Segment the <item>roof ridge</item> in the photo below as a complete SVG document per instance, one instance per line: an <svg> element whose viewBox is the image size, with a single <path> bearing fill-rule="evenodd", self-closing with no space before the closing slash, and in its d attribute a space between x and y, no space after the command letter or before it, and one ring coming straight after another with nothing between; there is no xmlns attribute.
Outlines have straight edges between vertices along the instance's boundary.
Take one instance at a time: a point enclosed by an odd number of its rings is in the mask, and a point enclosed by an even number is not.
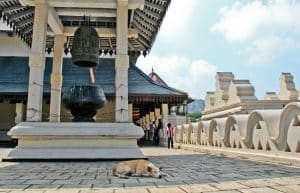
<svg viewBox="0 0 300 193"><path fill-rule="evenodd" d="M148 81L153 84L163 88L169 89L176 92L180 92L179 93L188 95L188 93L172 87L163 85L158 83L153 80L146 74L140 69L135 65L133 65L133 69L134 69Z"/></svg>

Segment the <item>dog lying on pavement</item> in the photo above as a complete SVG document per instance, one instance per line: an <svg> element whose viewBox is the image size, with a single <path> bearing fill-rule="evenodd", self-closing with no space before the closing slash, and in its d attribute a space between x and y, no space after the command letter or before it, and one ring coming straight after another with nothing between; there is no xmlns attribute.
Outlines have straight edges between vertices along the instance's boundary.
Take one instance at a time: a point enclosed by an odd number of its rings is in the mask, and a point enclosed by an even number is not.
<svg viewBox="0 0 300 193"><path fill-rule="evenodd" d="M141 158L141 160L137 160L125 161L121 162L116 165L113 166L112 171L113 176L117 176L121 178L128 178L128 176L141 177L143 176L148 177L160 178L163 176L167 176L167 174L163 173L161 170L161 168L156 167L154 164L146 160L142 160Z"/></svg>

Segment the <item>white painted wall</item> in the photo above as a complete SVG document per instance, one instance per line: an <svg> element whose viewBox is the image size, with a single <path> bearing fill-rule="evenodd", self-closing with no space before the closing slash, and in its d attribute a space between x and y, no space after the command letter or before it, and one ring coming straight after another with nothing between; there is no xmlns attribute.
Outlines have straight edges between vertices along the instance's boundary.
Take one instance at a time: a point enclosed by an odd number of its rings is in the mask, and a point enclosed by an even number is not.
<svg viewBox="0 0 300 193"><path fill-rule="evenodd" d="M0 56L29 56L29 54L30 48L19 38L17 36L9 37L6 32L0 32Z"/></svg>

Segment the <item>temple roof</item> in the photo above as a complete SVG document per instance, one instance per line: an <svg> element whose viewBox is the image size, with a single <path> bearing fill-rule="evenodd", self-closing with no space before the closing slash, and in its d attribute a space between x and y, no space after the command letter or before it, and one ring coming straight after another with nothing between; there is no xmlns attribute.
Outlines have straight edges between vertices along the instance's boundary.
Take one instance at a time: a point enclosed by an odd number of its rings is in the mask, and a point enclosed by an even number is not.
<svg viewBox="0 0 300 193"><path fill-rule="evenodd" d="M105 32L111 31L115 31L116 27L116 1L108 0L96 2L91 0L79 1L48 0L51 16L57 19L58 24L63 26L65 30L80 26L83 21L83 15L91 16L91 26L99 29ZM137 32L137 36L128 36L128 49L130 55L139 55L143 51L145 55L148 51L149 52L156 37L166 12L171 0L145 0L143 7L128 10L129 18L128 26L131 31ZM6 23L11 26L14 32L25 42L30 46L32 41L33 22L35 11L33 0L0 0L0 19L3 18ZM116 37L112 36L100 37L100 45L99 52L103 52L107 53L114 52L116 47ZM50 23L48 27L47 44L47 50L53 50L54 33ZM65 35L67 36L67 40L65 43L65 50L70 50L72 46L73 36L64 31ZM128 2L133 4L140 1L129 0Z"/></svg>
<svg viewBox="0 0 300 193"><path fill-rule="evenodd" d="M133 64L130 64L128 71L128 83L129 101L142 102L183 102L187 97L187 93L178 90L165 85L158 84L149 77L137 67ZM29 75L28 57L0 57L0 96L22 96L22 101L27 95ZM101 86L107 96L113 97L115 94L115 59L108 59L100 58L100 65L94 68L94 72L96 81L96 84ZM70 58L64 58L63 63L63 84L62 88L63 92L70 87L79 84L89 84L89 72L88 68L84 68L73 65ZM52 66L52 58L46 58L45 72L44 77L44 94L49 95L50 91L50 77Z"/></svg>
<svg viewBox="0 0 300 193"><path fill-rule="evenodd" d="M152 72L148 75L152 80L162 85L167 86L168 86L166 82L156 73L154 71L152 67Z"/></svg>

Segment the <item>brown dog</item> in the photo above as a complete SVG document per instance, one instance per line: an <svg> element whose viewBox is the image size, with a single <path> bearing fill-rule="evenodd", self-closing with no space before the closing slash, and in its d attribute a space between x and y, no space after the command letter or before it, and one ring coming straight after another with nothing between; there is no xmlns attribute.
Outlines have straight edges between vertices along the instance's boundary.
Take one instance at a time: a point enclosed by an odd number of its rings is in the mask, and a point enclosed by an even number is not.
<svg viewBox="0 0 300 193"><path fill-rule="evenodd" d="M167 175L160 170L162 169L155 166L155 165L150 162L146 160L133 160L129 161L124 161L119 163L112 168L113 172L113 176L117 176L121 178L128 178L128 176L133 176L137 177L146 176L150 177L161 178L162 176L166 176Z"/></svg>

